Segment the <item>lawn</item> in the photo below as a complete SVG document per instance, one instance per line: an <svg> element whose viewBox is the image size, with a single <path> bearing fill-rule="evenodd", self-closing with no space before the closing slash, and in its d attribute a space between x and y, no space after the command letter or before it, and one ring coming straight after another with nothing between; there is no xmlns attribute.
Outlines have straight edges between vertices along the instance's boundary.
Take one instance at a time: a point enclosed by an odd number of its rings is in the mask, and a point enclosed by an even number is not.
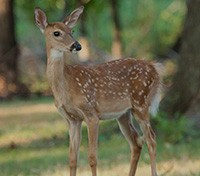
<svg viewBox="0 0 200 176"><path fill-rule="evenodd" d="M34 98L30 100L16 100L9 102L0 102L0 176L54 176L69 175L69 171L67 166L68 160L68 135L67 126L64 120L58 114L54 106L52 98L44 98L40 99ZM157 133L158 138L157 157L158 169L159 175L180 176L200 176L200 139L194 139L187 142L183 142L175 144L165 143ZM129 164L129 148L127 143L119 131L119 130L115 121L101 122L99 141L99 152L98 150L99 160L98 173L102 176L128 176ZM90 169L87 163L87 135L85 126L83 126L83 137L80 152L80 158L79 162L78 175L86 176L90 175ZM149 158L146 147L143 148L142 154L136 176L146 176L150 175Z"/></svg>

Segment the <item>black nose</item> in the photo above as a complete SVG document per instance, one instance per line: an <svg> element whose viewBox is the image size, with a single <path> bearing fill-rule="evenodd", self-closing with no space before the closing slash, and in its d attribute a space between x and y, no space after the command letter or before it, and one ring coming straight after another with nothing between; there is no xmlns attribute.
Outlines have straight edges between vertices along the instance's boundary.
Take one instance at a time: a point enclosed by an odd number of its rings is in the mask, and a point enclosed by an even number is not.
<svg viewBox="0 0 200 176"><path fill-rule="evenodd" d="M76 50L76 51L80 51L82 48L80 44L76 41L76 42L73 43L71 47L71 51Z"/></svg>

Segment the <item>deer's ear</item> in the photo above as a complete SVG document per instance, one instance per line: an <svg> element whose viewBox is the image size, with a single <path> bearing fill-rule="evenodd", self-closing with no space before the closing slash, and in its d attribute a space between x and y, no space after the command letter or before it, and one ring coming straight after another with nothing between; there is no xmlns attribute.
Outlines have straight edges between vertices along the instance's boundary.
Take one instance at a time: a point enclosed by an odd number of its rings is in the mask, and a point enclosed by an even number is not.
<svg viewBox="0 0 200 176"><path fill-rule="evenodd" d="M66 25L70 28L72 28L76 25L77 21L82 13L84 9L83 5L82 7L81 5L80 7L74 10L70 15L65 18L63 22L66 24L64 25Z"/></svg>
<svg viewBox="0 0 200 176"><path fill-rule="evenodd" d="M37 7L37 9L36 7L34 12L35 16L35 21L37 26L38 26L42 33L44 33L44 31L48 24L47 19L45 12L41 10L41 9Z"/></svg>

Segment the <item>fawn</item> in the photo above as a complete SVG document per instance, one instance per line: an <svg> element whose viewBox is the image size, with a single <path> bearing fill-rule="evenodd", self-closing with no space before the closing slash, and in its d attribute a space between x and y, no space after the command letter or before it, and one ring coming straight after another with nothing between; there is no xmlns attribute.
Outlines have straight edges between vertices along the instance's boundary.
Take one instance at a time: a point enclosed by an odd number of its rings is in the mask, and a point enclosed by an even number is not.
<svg viewBox="0 0 200 176"><path fill-rule="evenodd" d="M75 25L84 8L81 6L75 10L61 22L49 23L46 16L45 12L38 8L35 9L35 20L37 25L46 38L47 66L47 77L53 93L55 101L55 105L60 113L66 120L69 126L70 145L69 148L69 158L70 176L76 176L76 172L79 149L81 138L81 126L83 121L87 124L89 144L89 149L88 156L89 162L93 176L97 176L97 153L99 120L116 119L123 134L129 143L131 151L131 163L129 176L134 176L135 174L143 143L147 143L151 164L151 176L157 176L156 169L156 143L155 136L150 123L149 111L154 114L158 107L160 100L160 92L161 82L159 74L160 64L142 60L137 60L130 58L116 60L94 66L70 65L65 63L64 52L75 52L81 50L81 45L72 37L72 29ZM139 136L132 122L132 114L140 126L144 136Z"/></svg>

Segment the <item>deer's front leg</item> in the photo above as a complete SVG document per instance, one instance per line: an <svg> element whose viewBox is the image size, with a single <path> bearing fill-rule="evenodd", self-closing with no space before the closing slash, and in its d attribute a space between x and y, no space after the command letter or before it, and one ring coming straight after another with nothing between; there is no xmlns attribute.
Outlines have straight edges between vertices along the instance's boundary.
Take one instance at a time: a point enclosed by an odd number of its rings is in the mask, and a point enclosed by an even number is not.
<svg viewBox="0 0 200 176"><path fill-rule="evenodd" d="M94 117L94 118L91 119L86 122L87 123L88 131L89 148L88 156L89 162L92 172L92 176L96 176L97 174L97 155L98 141L98 137L99 123L99 119Z"/></svg>
<svg viewBox="0 0 200 176"><path fill-rule="evenodd" d="M78 121L70 120L69 123L69 135L70 139L69 154L69 160L70 172L70 176L76 176L77 161L78 159L79 153L79 149L81 138L81 127L82 121Z"/></svg>

